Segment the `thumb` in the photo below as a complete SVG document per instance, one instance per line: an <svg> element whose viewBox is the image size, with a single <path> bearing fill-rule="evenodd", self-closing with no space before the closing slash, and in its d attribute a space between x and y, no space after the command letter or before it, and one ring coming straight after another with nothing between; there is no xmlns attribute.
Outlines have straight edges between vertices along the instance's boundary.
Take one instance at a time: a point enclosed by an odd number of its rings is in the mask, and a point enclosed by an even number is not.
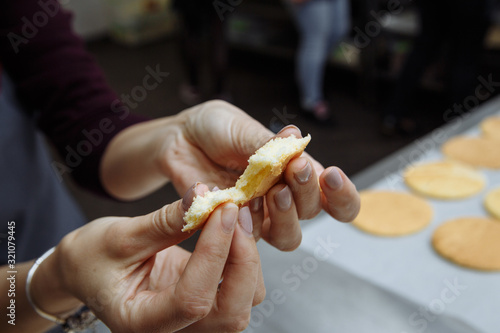
<svg viewBox="0 0 500 333"><path fill-rule="evenodd" d="M275 135L270 131L259 123L256 127L249 126L247 122L237 137L237 143L241 148L242 154L244 158L244 165L246 165L248 158L258 149L271 140L277 137L282 137L284 138L293 135L298 138L301 138L302 136L299 128L294 125L288 125L284 127L277 133Z"/></svg>
<svg viewBox="0 0 500 333"><path fill-rule="evenodd" d="M193 235L193 233L181 232L184 222L183 218L192 203L195 196L202 195L209 190L205 184L199 183L195 183L186 193L183 198L172 203L164 206L158 210L146 215L126 219L125 221L121 220L116 224L116 228L112 228L111 237L117 241L112 251L124 260L127 261L135 262L149 258L164 249L177 244Z"/></svg>

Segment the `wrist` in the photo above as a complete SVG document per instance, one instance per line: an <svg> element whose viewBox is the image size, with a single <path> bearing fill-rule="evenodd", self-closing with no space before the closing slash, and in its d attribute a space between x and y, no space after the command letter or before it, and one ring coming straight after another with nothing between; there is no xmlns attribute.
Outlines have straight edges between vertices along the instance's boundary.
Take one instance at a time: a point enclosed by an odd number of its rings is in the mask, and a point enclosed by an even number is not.
<svg viewBox="0 0 500 333"><path fill-rule="evenodd" d="M83 305L77 298L73 296L65 284L64 281L62 269L59 264L60 251L57 247L54 252L43 261L36 270L32 278L30 289L31 298L35 306L44 312L55 316L62 317L76 310Z"/></svg>

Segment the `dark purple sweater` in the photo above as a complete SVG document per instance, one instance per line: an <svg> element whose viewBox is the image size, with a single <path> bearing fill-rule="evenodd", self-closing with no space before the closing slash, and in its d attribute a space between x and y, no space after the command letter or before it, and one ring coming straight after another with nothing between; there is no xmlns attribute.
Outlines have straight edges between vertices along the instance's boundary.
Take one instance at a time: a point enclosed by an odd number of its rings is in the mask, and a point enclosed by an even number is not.
<svg viewBox="0 0 500 333"><path fill-rule="evenodd" d="M71 25L71 14L61 8L57 0L24 0L2 1L0 16L0 72L2 67L9 75L16 87L18 97L25 110L37 118L38 126L55 146L66 163L54 164L61 174L70 173L79 184L91 190L101 193L105 193L99 178L99 164L104 151L110 140L121 130L133 124L146 120L145 118L129 113L129 109L119 101L117 96L108 85L94 58L85 50L83 41L73 33Z"/></svg>

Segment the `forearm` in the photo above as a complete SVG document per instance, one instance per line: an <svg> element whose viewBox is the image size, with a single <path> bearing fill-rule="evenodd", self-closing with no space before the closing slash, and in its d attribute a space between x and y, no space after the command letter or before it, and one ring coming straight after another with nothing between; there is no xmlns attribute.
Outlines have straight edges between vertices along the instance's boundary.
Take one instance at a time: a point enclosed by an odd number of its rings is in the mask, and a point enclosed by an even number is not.
<svg viewBox="0 0 500 333"><path fill-rule="evenodd" d="M163 156L166 149L174 144L179 135L182 135L182 127L185 117L182 113L174 116L167 117L134 125L120 132L108 145L101 161L100 170L100 175L103 186L110 195L122 200L133 200L144 196L156 190L168 182L167 170L164 165Z"/></svg>
<svg viewBox="0 0 500 333"><path fill-rule="evenodd" d="M12 314L12 316L4 316L5 320L0 321L0 331L5 333L12 332L44 332L55 324L43 318L36 313L26 297L26 279L29 271L33 264L33 261L16 265L15 284L15 290L11 297L0 297L0 307L7 310L7 315ZM39 308L48 313L53 314L63 313L77 308L81 303L76 299L65 293L61 285L54 256L50 255L38 268L35 275L32 280L31 289L31 295L33 300ZM12 289L10 280L4 279L0 281L1 290L6 291ZM8 276L10 276L8 266L4 266L0 269Z"/></svg>

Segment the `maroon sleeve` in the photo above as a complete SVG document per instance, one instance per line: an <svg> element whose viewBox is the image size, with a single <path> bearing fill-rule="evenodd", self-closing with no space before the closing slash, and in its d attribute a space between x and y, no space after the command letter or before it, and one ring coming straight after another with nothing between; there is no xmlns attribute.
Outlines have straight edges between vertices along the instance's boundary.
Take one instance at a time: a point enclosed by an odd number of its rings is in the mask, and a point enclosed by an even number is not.
<svg viewBox="0 0 500 333"><path fill-rule="evenodd" d="M109 86L93 57L86 51L82 40L72 32L71 15L60 7L58 0L25 0L5 1L1 0L0 21L0 62L16 86L19 99L24 108L36 116L39 126L60 153L65 163L54 162L53 166L60 175L70 172L77 182L90 190L105 193L99 178L99 168L100 160L108 143L120 130L146 119L137 115L131 114L129 108L121 102Z"/></svg>

